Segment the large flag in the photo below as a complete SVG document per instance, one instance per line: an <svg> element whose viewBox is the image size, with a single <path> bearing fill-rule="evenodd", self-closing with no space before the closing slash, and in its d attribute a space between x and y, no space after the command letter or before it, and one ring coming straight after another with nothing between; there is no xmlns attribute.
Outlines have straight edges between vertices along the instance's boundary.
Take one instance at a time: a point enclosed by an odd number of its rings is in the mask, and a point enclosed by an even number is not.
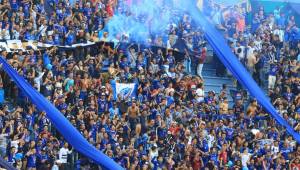
<svg viewBox="0 0 300 170"><path fill-rule="evenodd" d="M137 93L136 94L137 88L137 87L135 83L113 83L111 84L112 86L114 96L114 100L115 98L116 100L119 95L122 99L129 97L129 98L136 97Z"/></svg>

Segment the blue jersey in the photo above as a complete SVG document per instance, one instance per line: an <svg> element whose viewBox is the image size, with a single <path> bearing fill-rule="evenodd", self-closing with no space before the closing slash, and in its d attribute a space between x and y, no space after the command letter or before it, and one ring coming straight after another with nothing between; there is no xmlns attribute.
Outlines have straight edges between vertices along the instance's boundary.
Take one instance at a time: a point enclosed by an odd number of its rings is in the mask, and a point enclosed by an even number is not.
<svg viewBox="0 0 300 170"><path fill-rule="evenodd" d="M270 67L269 75L273 76L277 76L276 75L278 71L278 66L273 64L271 64Z"/></svg>
<svg viewBox="0 0 300 170"><path fill-rule="evenodd" d="M98 102L98 112L101 113L105 112L107 108L108 104L109 103L105 100L99 99Z"/></svg>
<svg viewBox="0 0 300 170"><path fill-rule="evenodd" d="M43 55L43 60L44 66L48 66L46 65L51 64L50 57L49 59L49 55L46 51Z"/></svg>
<svg viewBox="0 0 300 170"><path fill-rule="evenodd" d="M29 32L27 31L24 36L24 39L27 40L35 40L35 36Z"/></svg>
<svg viewBox="0 0 300 170"><path fill-rule="evenodd" d="M210 155L210 159L216 163L217 165L218 161L218 154L217 153L213 153Z"/></svg>
<svg viewBox="0 0 300 170"><path fill-rule="evenodd" d="M206 104L211 104L214 100L214 98L210 97L205 97L204 100Z"/></svg>
<svg viewBox="0 0 300 170"><path fill-rule="evenodd" d="M167 56L167 60L168 60L170 66L173 66L175 63L175 58L172 56Z"/></svg>
<svg viewBox="0 0 300 170"><path fill-rule="evenodd" d="M54 40L53 40L55 45L60 45L61 41L60 43L61 39L59 35L60 34L54 34L53 38L54 36Z"/></svg>
<svg viewBox="0 0 300 170"><path fill-rule="evenodd" d="M23 5L24 17L27 18L30 16L30 4L28 3L24 3Z"/></svg>
<svg viewBox="0 0 300 170"><path fill-rule="evenodd" d="M173 97L172 96L168 96L167 99L167 106L168 106L172 105L175 101Z"/></svg>
<svg viewBox="0 0 300 170"><path fill-rule="evenodd" d="M48 126L50 122L45 116L41 118L39 122L39 127L42 129L40 129L41 131L44 126Z"/></svg>
<svg viewBox="0 0 300 170"><path fill-rule="evenodd" d="M286 147L288 148L281 148L281 151L283 156L287 161L288 159L288 155L291 151L292 153L292 148Z"/></svg>
<svg viewBox="0 0 300 170"><path fill-rule="evenodd" d="M45 12L44 4L38 4L37 7L38 12L44 14L42 13L46 13Z"/></svg>
<svg viewBox="0 0 300 170"><path fill-rule="evenodd" d="M203 139L201 143L200 148L203 152L208 152L209 150L208 144L207 140Z"/></svg>
<svg viewBox="0 0 300 170"><path fill-rule="evenodd" d="M38 157L40 160L48 160L49 158L50 157L46 154L39 154Z"/></svg>
<svg viewBox="0 0 300 170"><path fill-rule="evenodd" d="M120 68L123 69L126 67L129 67L130 63L129 65L129 62L127 62L121 61L120 64Z"/></svg>
<svg viewBox="0 0 300 170"><path fill-rule="evenodd" d="M84 8L84 15L88 17L86 18L90 18L92 14L92 9L90 8Z"/></svg>
<svg viewBox="0 0 300 170"><path fill-rule="evenodd" d="M75 43L75 38L76 38L74 34L72 33L68 34L68 36L66 38L66 45L72 45L73 43L74 41Z"/></svg>
<svg viewBox="0 0 300 170"><path fill-rule="evenodd" d="M15 11L17 11L19 7L18 2L15 0L13 0L10 5L11 5L11 9Z"/></svg>
<svg viewBox="0 0 300 170"><path fill-rule="evenodd" d="M62 103L58 105L57 108L58 110L62 110L67 109L68 105L66 103Z"/></svg>
<svg viewBox="0 0 300 170"><path fill-rule="evenodd" d="M286 21L285 17L279 17L281 18L277 19L277 25L282 27L283 29L285 26Z"/></svg>
<svg viewBox="0 0 300 170"><path fill-rule="evenodd" d="M226 133L226 136L227 134L226 139L231 140L233 139L234 131L234 129L232 128L227 128L225 129Z"/></svg>
<svg viewBox="0 0 300 170"><path fill-rule="evenodd" d="M26 117L27 128L28 127L30 128L33 127L34 121L34 116L32 115L27 114Z"/></svg>
<svg viewBox="0 0 300 170"><path fill-rule="evenodd" d="M36 155L34 154L30 155L27 157L27 167L30 168L35 168L36 166Z"/></svg>
<svg viewBox="0 0 300 170"><path fill-rule="evenodd" d="M293 99L293 93L284 93L284 98L289 102L291 102Z"/></svg>

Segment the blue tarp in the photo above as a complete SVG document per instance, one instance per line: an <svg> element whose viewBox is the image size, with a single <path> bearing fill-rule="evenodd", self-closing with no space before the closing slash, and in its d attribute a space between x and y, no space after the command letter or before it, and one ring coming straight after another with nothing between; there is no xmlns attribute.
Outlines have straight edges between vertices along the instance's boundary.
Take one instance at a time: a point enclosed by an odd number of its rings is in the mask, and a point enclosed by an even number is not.
<svg viewBox="0 0 300 170"><path fill-rule="evenodd" d="M106 169L119 170L123 168L103 153L90 144L64 116L62 113L57 110L55 106L54 106L45 98L38 92L22 77L1 57L0 58L0 63L3 64L3 68L4 70L16 84L37 107L40 111L45 111L47 116L55 127L68 142L79 152L94 161L98 164L102 166Z"/></svg>
<svg viewBox="0 0 300 170"><path fill-rule="evenodd" d="M223 37L216 29L198 10L199 9L193 8L195 9L190 9L192 16L196 23L203 28L205 35L207 40L214 50L218 57L226 67L228 69L229 69L236 79L249 91L251 95L257 99L257 100L274 119L281 125L286 128L287 132L294 137L294 139L300 144L300 137L299 133L295 132L293 128L282 118L270 102L261 89L253 79L248 72L233 53Z"/></svg>

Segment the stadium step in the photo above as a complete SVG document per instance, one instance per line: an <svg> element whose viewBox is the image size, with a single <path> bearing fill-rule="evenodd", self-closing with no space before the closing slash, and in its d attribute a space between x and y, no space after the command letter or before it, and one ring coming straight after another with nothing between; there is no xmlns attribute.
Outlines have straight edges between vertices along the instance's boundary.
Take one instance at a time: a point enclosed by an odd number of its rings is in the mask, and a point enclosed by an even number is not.
<svg viewBox="0 0 300 170"><path fill-rule="evenodd" d="M230 90L236 90L236 87L232 78L226 77L217 77L216 74L216 66L213 64L209 63L205 63L203 67L202 73L204 81L204 87L205 95L206 97L208 95L208 91L214 91L216 95L217 96L218 96L222 88L222 85L225 84L227 85L227 90L229 106L232 107L234 103L234 101L231 96L230 94Z"/></svg>
<svg viewBox="0 0 300 170"><path fill-rule="evenodd" d="M216 72L215 69L205 68L204 70L203 68L202 75L205 76L213 76L211 77L216 76Z"/></svg>
<svg viewBox="0 0 300 170"><path fill-rule="evenodd" d="M204 90L208 92L209 91L220 92L221 90L221 86L217 86L205 85L204 88ZM227 88L229 93L230 90L234 90L237 88L233 87L229 87Z"/></svg>
<svg viewBox="0 0 300 170"><path fill-rule="evenodd" d="M216 84L206 83L205 86L219 87L221 90L222 84ZM237 87L232 84L227 84L227 88L232 89L237 89L235 88Z"/></svg>
<svg viewBox="0 0 300 170"><path fill-rule="evenodd" d="M207 69L212 69L216 70L216 66L214 64L208 63L204 63L203 67L203 71Z"/></svg>
<svg viewBox="0 0 300 170"><path fill-rule="evenodd" d="M230 78L224 77L208 76L203 76L204 82L206 84L220 84L222 87L222 84L226 84L227 86L235 84L233 83L234 81Z"/></svg>

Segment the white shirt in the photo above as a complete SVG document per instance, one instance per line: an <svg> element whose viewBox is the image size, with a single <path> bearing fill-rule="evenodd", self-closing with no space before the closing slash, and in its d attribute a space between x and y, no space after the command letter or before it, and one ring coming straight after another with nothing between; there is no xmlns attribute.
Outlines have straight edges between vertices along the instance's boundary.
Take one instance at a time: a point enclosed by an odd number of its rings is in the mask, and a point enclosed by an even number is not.
<svg viewBox="0 0 300 170"><path fill-rule="evenodd" d="M235 50L235 51L238 56L239 60L246 58L245 57L245 47L243 46L238 46L240 47L236 47ZM239 53L238 54L238 49L241 49L241 52Z"/></svg>
<svg viewBox="0 0 300 170"><path fill-rule="evenodd" d="M215 141L215 137L212 135L208 135L208 147L211 148L212 148Z"/></svg>
<svg viewBox="0 0 300 170"><path fill-rule="evenodd" d="M0 40L3 39L3 30L4 29L0 28Z"/></svg>
<svg viewBox="0 0 300 170"><path fill-rule="evenodd" d="M0 147L5 148L7 147L7 138L6 137L10 135L6 134L0 134Z"/></svg>
<svg viewBox="0 0 300 170"><path fill-rule="evenodd" d="M279 147L277 146L272 146L271 149L271 153L273 154L277 154L279 151Z"/></svg>
<svg viewBox="0 0 300 170"><path fill-rule="evenodd" d="M163 66L164 70L167 74L169 71L169 66L170 65L166 64L164 65Z"/></svg>
<svg viewBox="0 0 300 170"><path fill-rule="evenodd" d="M176 74L177 73L171 72L167 72L168 77L175 78Z"/></svg>
<svg viewBox="0 0 300 170"><path fill-rule="evenodd" d="M275 29L274 31L274 35L278 35L279 37L280 42L283 42L284 38L284 31L279 29Z"/></svg>
<svg viewBox="0 0 300 170"><path fill-rule="evenodd" d="M243 167L247 167L247 163L249 160L251 156L252 155L248 153L246 154L243 153L241 157L241 159Z"/></svg>
<svg viewBox="0 0 300 170"><path fill-rule="evenodd" d="M11 146L15 147L16 149L17 151L18 149L19 144L18 146L19 142L18 140L13 140L15 141L11 141Z"/></svg>
<svg viewBox="0 0 300 170"><path fill-rule="evenodd" d="M68 149L63 147L63 149L62 147L59 151L59 159L61 162L62 163L67 163L67 158L68 154L72 153L73 152Z"/></svg>
<svg viewBox="0 0 300 170"><path fill-rule="evenodd" d="M135 53L129 53L130 59L130 64L131 62L130 66L133 68L136 67L137 54Z"/></svg>
<svg viewBox="0 0 300 170"><path fill-rule="evenodd" d="M196 91L197 96L197 100L198 102L202 102L204 99L204 90L200 88L199 87Z"/></svg>
<svg viewBox="0 0 300 170"><path fill-rule="evenodd" d="M37 90L40 91L40 87L42 82L42 78L44 74L44 72L39 72L39 76L34 78L35 85L36 83L37 85Z"/></svg>
<svg viewBox="0 0 300 170"><path fill-rule="evenodd" d="M42 25L39 27L39 31L42 36L45 36L46 34L46 32L47 26Z"/></svg>
<svg viewBox="0 0 300 170"><path fill-rule="evenodd" d="M262 48L262 41L260 40L255 40L254 42L255 46L255 50L260 51Z"/></svg>
<svg viewBox="0 0 300 170"><path fill-rule="evenodd" d="M149 156L150 154L150 160L154 159L153 158L158 156L158 150L156 149L154 153L151 149Z"/></svg>
<svg viewBox="0 0 300 170"><path fill-rule="evenodd" d="M55 164L54 164L51 169L52 170L59 170L59 166Z"/></svg>
<svg viewBox="0 0 300 170"><path fill-rule="evenodd" d="M250 46L248 46L247 55L247 59L250 55L251 57L254 51L256 49Z"/></svg>
<svg viewBox="0 0 300 170"><path fill-rule="evenodd" d="M10 39L10 34L9 30L5 30L7 29L3 30L4 34L3 32L3 38L6 40L10 40L11 38Z"/></svg>
<svg viewBox="0 0 300 170"><path fill-rule="evenodd" d="M13 32L13 36L12 39L14 39L18 40L20 36L20 33L18 31L14 30Z"/></svg>

